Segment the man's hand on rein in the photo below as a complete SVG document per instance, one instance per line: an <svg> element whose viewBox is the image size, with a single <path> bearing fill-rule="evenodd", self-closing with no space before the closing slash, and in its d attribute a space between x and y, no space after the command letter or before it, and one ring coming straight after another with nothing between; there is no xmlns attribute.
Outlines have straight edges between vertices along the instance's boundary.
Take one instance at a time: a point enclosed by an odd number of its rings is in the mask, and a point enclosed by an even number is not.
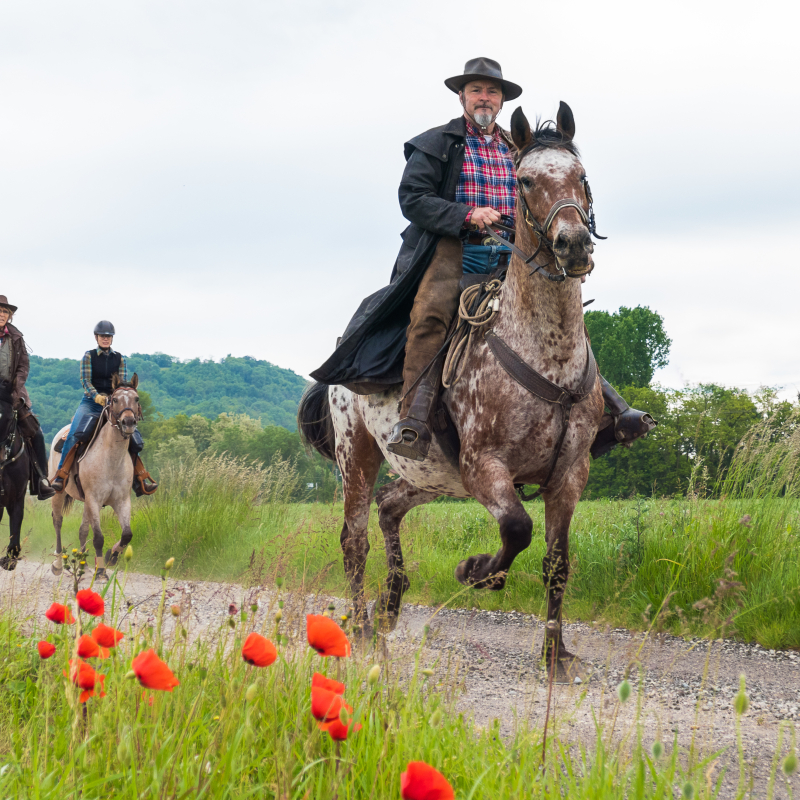
<svg viewBox="0 0 800 800"><path fill-rule="evenodd" d="M105 406L107 402L107 395L103 394L97 394L95 397L95 402L101 406Z"/></svg>
<svg viewBox="0 0 800 800"><path fill-rule="evenodd" d="M501 213L490 207L477 207L472 213L470 220L471 225L480 230L484 229L484 225L489 225L497 223L501 221Z"/></svg>

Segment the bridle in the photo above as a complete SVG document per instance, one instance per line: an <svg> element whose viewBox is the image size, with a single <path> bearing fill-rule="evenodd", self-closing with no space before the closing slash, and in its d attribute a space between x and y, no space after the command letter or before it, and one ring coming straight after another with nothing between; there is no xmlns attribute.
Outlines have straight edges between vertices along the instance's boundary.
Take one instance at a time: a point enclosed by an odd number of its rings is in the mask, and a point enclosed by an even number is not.
<svg viewBox="0 0 800 800"><path fill-rule="evenodd" d="M576 209L583 223L595 239L607 239L596 233L596 226L592 193L586 176L581 179L588 207L588 212L576 200L569 198L557 200L548 213L543 224L538 222L530 210L521 183L517 179L517 191L518 205L522 206L524 220L537 236L538 244L533 254L529 256L517 246L499 235L490 226L484 226L487 233L500 244L511 249L528 266L533 265L530 276L538 272L551 281L562 282L567 278L582 278L592 273L593 267L587 272L577 273L570 273L560 266L554 252L554 241L548 238L548 232L558 213L567 208ZM546 251L560 272L554 274L548 270L545 265L538 264L535 260L541 251ZM495 223L492 227L508 233L515 233L515 229ZM516 158L517 168L530 148L526 148Z"/></svg>
<svg viewBox="0 0 800 800"><path fill-rule="evenodd" d="M129 412L133 415L135 424L143 418L141 406L137 398L136 408L130 405L126 405L116 415L112 408L112 400L115 394L121 390L130 389L135 392L131 386L119 386L109 397L106 406L107 417L110 425L117 428L123 436L127 436L120 427L120 422L125 412Z"/></svg>

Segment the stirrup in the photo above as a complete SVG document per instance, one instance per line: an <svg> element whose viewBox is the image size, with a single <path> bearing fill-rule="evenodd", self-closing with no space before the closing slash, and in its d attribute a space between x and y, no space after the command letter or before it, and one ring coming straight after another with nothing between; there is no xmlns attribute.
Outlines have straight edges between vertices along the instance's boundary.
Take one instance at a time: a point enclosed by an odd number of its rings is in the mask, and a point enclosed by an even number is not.
<svg viewBox="0 0 800 800"><path fill-rule="evenodd" d="M39 486L37 495L37 499L41 501L52 498L57 493L55 488L51 484L47 478L39 478Z"/></svg>
<svg viewBox="0 0 800 800"><path fill-rule="evenodd" d="M387 445L387 449L394 454L411 460L420 462L424 461L428 454L432 440L430 431L426 423L406 416L394 426Z"/></svg>
<svg viewBox="0 0 800 800"><path fill-rule="evenodd" d="M133 486L134 492L137 497L153 495L158 488L158 483L154 482L147 472L145 475L139 475L134 477Z"/></svg>
<svg viewBox="0 0 800 800"><path fill-rule="evenodd" d="M57 493L63 492L65 487L65 479L58 474L51 484L51 488Z"/></svg>
<svg viewBox="0 0 800 800"><path fill-rule="evenodd" d="M651 430L658 424L649 413L629 408L614 418L614 434L617 441L625 445L629 445L636 439L647 434Z"/></svg>

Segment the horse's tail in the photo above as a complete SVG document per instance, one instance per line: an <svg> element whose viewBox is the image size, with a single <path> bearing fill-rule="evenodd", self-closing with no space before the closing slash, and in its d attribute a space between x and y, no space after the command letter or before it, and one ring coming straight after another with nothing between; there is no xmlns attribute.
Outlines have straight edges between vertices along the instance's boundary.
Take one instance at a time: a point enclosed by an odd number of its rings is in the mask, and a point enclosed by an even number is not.
<svg viewBox="0 0 800 800"><path fill-rule="evenodd" d="M67 515L70 511L74 503L74 499L71 495L67 494L64 501L62 508L62 515Z"/></svg>
<svg viewBox="0 0 800 800"><path fill-rule="evenodd" d="M327 384L314 383L306 389L299 403L297 419L299 431L304 442L314 448L326 459L335 460L335 438L334 429L331 417Z"/></svg>

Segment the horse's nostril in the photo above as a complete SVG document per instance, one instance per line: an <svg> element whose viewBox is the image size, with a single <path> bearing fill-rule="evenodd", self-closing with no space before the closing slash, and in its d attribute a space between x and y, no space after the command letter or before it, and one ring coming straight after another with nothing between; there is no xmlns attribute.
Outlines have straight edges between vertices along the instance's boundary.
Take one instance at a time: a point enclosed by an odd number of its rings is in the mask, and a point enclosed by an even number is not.
<svg viewBox="0 0 800 800"><path fill-rule="evenodd" d="M568 249L569 245L568 239L561 233L559 233L556 238L553 245L555 250L563 251Z"/></svg>

